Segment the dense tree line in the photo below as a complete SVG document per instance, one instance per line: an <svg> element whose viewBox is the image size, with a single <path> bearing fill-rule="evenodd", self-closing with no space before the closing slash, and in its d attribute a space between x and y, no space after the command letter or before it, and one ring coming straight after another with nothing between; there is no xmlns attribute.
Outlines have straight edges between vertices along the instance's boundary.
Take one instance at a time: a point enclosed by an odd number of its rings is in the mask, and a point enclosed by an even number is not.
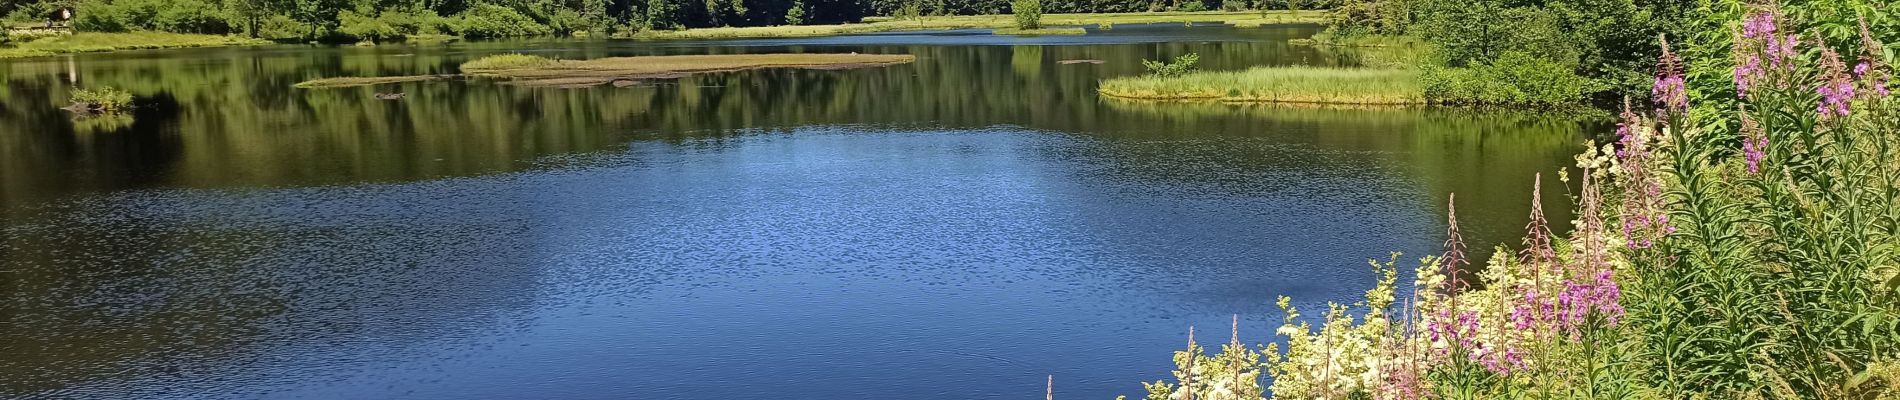
<svg viewBox="0 0 1900 400"><path fill-rule="evenodd" d="M416 35L454 35L474 38L574 34L628 34L644 30L723 26L755 26L858 21L867 16L889 15L898 17L1009 13L1012 7L1009 0L5 0L0 3L0 14L15 22L39 21L63 8L76 11L71 25L78 31L160 31L215 34L239 34L277 40L397 40ZM1050 0L1042 2L1045 12L1128 12L1174 10L1321 8L1330 7L1338 0Z"/></svg>
<svg viewBox="0 0 1900 400"><path fill-rule="evenodd" d="M1660 47L1659 37L1684 38L1699 32L1713 32L1710 6L1700 0L1345 0L1333 13L1332 34L1338 38L1406 35L1429 44L1434 53L1425 63L1464 70L1462 74L1435 74L1453 88L1468 88L1503 83L1505 93L1491 97L1528 97L1547 96L1552 103L1584 94L1597 94L1604 103L1612 103L1622 95L1646 92Z"/></svg>

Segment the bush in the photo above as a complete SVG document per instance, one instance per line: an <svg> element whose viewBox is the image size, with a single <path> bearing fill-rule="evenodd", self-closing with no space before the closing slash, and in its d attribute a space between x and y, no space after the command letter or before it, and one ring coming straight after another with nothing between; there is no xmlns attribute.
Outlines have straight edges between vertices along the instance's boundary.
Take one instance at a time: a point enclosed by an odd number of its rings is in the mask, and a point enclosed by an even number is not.
<svg viewBox="0 0 1900 400"><path fill-rule="evenodd" d="M407 36L395 27L380 18L365 16L348 10L338 13L339 24L337 30L341 34L351 39L361 41L390 41L399 40Z"/></svg>
<svg viewBox="0 0 1900 400"><path fill-rule="evenodd" d="M273 15L260 23L253 35L263 39L281 41L296 40L309 38L314 35L314 27L310 25L283 15Z"/></svg>
<svg viewBox="0 0 1900 400"><path fill-rule="evenodd" d="M448 25L454 33L465 37L478 39L487 38L518 37L544 35L552 33L548 27L510 8L491 4L482 4L468 9L451 17Z"/></svg>
<svg viewBox="0 0 1900 400"><path fill-rule="evenodd" d="M1577 104L1589 93L1596 91L1599 85L1593 80L1577 75L1572 67L1518 52L1509 52L1494 62L1463 68L1432 66L1425 67L1421 76L1425 89L1425 97L1433 103L1468 105L1506 105L1544 107L1559 107Z"/></svg>
<svg viewBox="0 0 1900 400"><path fill-rule="evenodd" d="M73 23L75 30L98 32L123 32L135 30L146 30L182 33L221 34L231 33L233 26L223 11L215 5L201 0L120 0L109 3L94 0L83 4L83 11L77 15Z"/></svg>
<svg viewBox="0 0 1900 400"><path fill-rule="evenodd" d="M1207 11L1206 4L1200 0L1189 0L1179 6L1175 11L1188 12L1196 12Z"/></svg>
<svg viewBox="0 0 1900 400"><path fill-rule="evenodd" d="M591 24L577 11L566 9L562 9L555 12L547 18L547 26L552 34L558 36L569 36L576 32L584 32L590 30Z"/></svg>
<svg viewBox="0 0 1900 400"><path fill-rule="evenodd" d="M115 112L129 109L133 100L133 95L129 92L108 87L103 87L95 90L81 89L73 91L71 100L73 104L95 112Z"/></svg>
<svg viewBox="0 0 1900 400"><path fill-rule="evenodd" d="M804 6L803 0L795 0L790 8L788 8L784 17L784 23L787 25L803 25L805 13Z"/></svg>
<svg viewBox="0 0 1900 400"><path fill-rule="evenodd" d="M1150 76L1161 77L1172 77L1184 75L1195 70L1199 57L1197 53L1188 53L1175 58L1173 62L1167 62L1151 60L1143 60L1142 63L1148 71Z"/></svg>
<svg viewBox="0 0 1900 400"><path fill-rule="evenodd" d="M1040 21L1043 11L1043 6L1041 0L1014 0L1011 4L1012 11L1018 29L1041 29Z"/></svg>

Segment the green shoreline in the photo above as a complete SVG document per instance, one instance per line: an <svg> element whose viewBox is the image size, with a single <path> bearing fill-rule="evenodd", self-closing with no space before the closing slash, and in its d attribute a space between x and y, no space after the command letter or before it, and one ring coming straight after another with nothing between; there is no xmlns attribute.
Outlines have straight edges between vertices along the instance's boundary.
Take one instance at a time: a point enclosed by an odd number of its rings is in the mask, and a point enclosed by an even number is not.
<svg viewBox="0 0 1900 400"><path fill-rule="evenodd" d="M82 32L67 34L57 34L18 44L11 47L0 47L0 59L40 57L67 54L108 52L134 50L246 46L270 44L270 41L236 36L209 35L160 32L105 33L92 32Z"/></svg>

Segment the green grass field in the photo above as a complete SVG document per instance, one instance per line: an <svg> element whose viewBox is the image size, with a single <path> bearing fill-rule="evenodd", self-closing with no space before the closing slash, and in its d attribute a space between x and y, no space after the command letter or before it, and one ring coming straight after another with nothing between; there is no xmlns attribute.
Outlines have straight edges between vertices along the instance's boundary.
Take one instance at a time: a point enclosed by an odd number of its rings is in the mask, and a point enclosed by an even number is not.
<svg viewBox="0 0 1900 400"><path fill-rule="evenodd" d="M1260 67L1241 71L1221 71L1195 72L1176 77L1139 76L1108 79L1101 84L1099 91L1102 95L1120 98L1152 100L1216 100L1220 101L1360 105L1396 105L1425 104L1424 90L1417 71L1398 69L1368 69L1293 67Z"/></svg>

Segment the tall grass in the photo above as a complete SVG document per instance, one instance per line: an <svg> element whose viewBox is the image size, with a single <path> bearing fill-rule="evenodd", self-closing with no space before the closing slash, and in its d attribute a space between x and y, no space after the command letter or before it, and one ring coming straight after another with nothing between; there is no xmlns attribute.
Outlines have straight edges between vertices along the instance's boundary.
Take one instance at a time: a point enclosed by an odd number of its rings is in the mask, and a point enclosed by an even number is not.
<svg viewBox="0 0 1900 400"><path fill-rule="evenodd" d="M1195 99L1228 101L1366 105L1424 104L1426 99L1416 71L1392 69L1366 69L1299 67L1259 67L1241 71L1214 71L1192 72L1176 76L1144 76L1115 78L1104 81L1098 89L1103 95L1122 98L1160 100L1180 100Z"/></svg>
<svg viewBox="0 0 1900 400"><path fill-rule="evenodd" d="M534 55L516 54L511 53L487 56L466 62L459 67L465 72L536 68L556 65L556 60Z"/></svg>
<svg viewBox="0 0 1900 400"><path fill-rule="evenodd" d="M76 34L52 36L17 44L10 48L0 47L0 58L34 57L61 54L124 50L230 46L268 44L266 41L233 36L190 34L159 32L103 33L93 32L81 32Z"/></svg>

